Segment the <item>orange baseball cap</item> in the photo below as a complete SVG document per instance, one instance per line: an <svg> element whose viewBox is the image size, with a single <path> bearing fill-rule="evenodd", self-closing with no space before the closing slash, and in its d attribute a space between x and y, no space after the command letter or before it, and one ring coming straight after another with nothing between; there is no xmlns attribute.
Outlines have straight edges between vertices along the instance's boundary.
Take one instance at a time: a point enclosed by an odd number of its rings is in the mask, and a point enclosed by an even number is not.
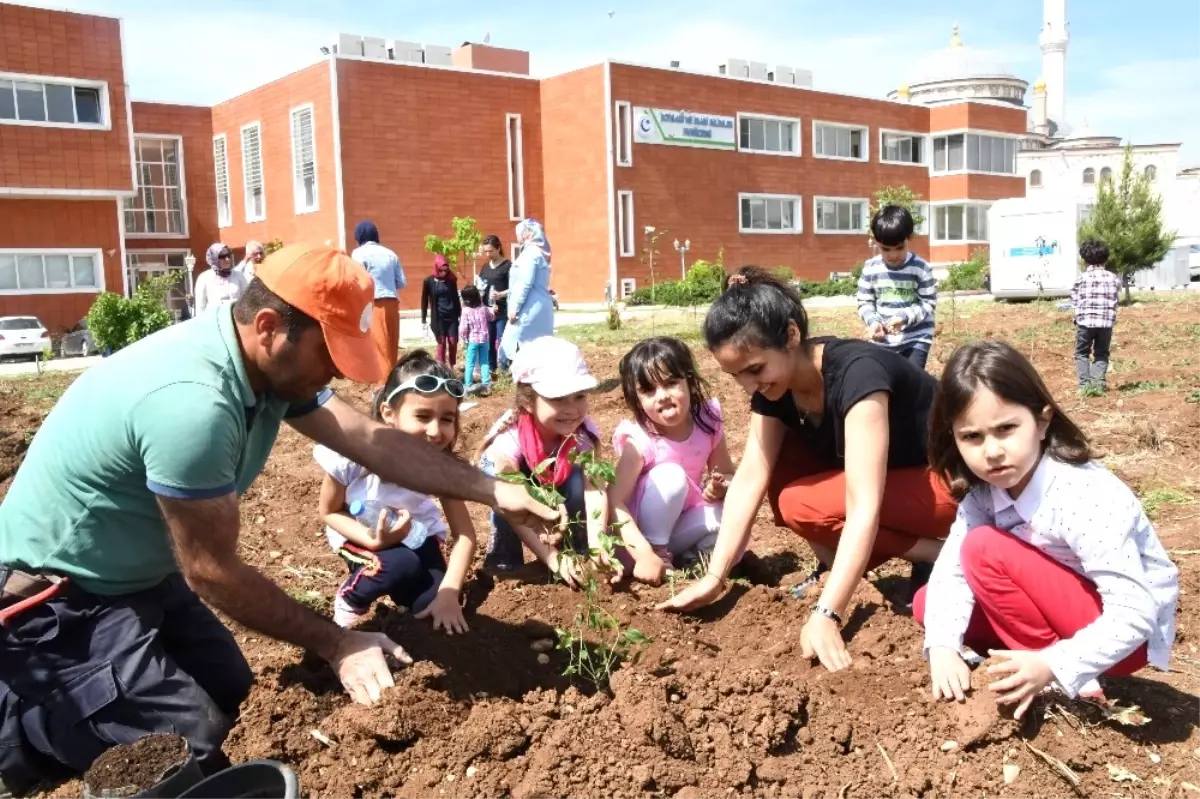
<svg viewBox="0 0 1200 799"><path fill-rule="evenodd" d="M375 291L374 281L366 270L343 251L328 246L308 243L287 245L269 256L255 269L255 276L280 298L316 320L320 325L334 365L346 377L359 383L374 384L384 382L392 366L376 348L371 337Z"/></svg>

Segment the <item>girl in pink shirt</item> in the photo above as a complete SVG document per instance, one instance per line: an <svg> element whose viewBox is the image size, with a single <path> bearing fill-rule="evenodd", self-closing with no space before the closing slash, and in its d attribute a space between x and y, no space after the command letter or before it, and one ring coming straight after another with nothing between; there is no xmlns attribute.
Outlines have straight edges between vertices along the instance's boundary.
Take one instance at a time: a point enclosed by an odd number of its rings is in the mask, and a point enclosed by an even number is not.
<svg viewBox="0 0 1200 799"><path fill-rule="evenodd" d="M613 448L619 457L615 481L609 492L611 507L622 526L622 535L635 558L635 578L658 583L677 558L691 562L712 549L720 526L721 505L734 468L725 442L720 406L716 399L709 399L689 348L677 338L655 337L641 342L622 358L619 367L624 397L636 421L624 420L614 433Z"/></svg>

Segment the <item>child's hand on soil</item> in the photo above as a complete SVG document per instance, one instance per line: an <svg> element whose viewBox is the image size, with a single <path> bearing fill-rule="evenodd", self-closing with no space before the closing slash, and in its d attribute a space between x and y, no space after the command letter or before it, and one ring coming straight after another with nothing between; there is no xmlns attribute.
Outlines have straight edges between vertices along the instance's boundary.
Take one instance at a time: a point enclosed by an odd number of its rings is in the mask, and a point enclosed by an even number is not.
<svg viewBox="0 0 1200 799"><path fill-rule="evenodd" d="M580 569L574 558L557 550L552 550L549 555L547 565L552 574L556 575L570 588L577 589L581 586L582 578Z"/></svg>
<svg viewBox="0 0 1200 799"><path fill-rule="evenodd" d="M814 613L804 625L800 638L803 658L817 658L827 670L835 672L850 667L851 657L847 651L839 627L835 621L821 614Z"/></svg>
<svg viewBox="0 0 1200 799"><path fill-rule="evenodd" d="M720 502L725 498L729 485L730 477L714 470L710 475L709 479L704 488L703 495L706 501L711 502Z"/></svg>
<svg viewBox="0 0 1200 799"><path fill-rule="evenodd" d="M381 549L386 549L401 543L407 537L411 524L411 513L405 509L396 509L395 513L396 521L388 527L387 518L389 514L381 512L372 536L378 542Z"/></svg>
<svg viewBox="0 0 1200 799"><path fill-rule="evenodd" d="M634 560L633 577L636 581L651 585L659 585L665 579L667 568L662 559L651 549L640 549L633 552Z"/></svg>
<svg viewBox="0 0 1200 799"><path fill-rule="evenodd" d="M932 647L929 653L929 659L933 698L937 700L941 699L961 701L965 701L966 694L970 689L970 669L957 650L946 647Z"/></svg>
<svg viewBox="0 0 1200 799"><path fill-rule="evenodd" d="M415 615L415 619L423 619L432 617L434 630L443 629L450 635L457 633L462 634L468 632L468 626L465 620L460 602L459 591L452 588L444 588L439 590L434 600L423 610Z"/></svg>
<svg viewBox="0 0 1200 799"><path fill-rule="evenodd" d="M593 560L599 570L610 573L609 583L616 585L625 578L624 570L624 566L615 555L610 555L601 547Z"/></svg>
<svg viewBox="0 0 1200 799"><path fill-rule="evenodd" d="M656 610L686 612L704 607L715 601L722 593L724 589L724 581L714 574L708 574L689 585L673 597L655 606Z"/></svg>
<svg viewBox="0 0 1200 799"><path fill-rule="evenodd" d="M876 322L869 326L867 330L871 339L877 341L882 341L885 337L887 335L882 322Z"/></svg>
<svg viewBox="0 0 1200 799"><path fill-rule="evenodd" d="M1035 698L1053 679L1054 675L1045 659L1039 651L990 650L989 655L1001 660L987 668L988 675L1007 675L989 684L989 690L996 694L996 703L1001 704L1017 704L1013 717L1019 720Z"/></svg>

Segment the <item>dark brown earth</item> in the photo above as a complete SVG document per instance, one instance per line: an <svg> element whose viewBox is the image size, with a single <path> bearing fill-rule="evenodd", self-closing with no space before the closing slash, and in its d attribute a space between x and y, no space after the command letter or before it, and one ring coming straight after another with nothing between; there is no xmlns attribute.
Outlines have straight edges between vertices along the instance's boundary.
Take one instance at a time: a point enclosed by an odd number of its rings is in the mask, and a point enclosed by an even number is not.
<svg viewBox="0 0 1200 799"><path fill-rule="evenodd" d="M180 735L156 734L144 737L133 743L114 747L105 752L93 762L83 778L92 796L133 796L161 782L172 771L187 761L190 755L186 741Z"/></svg>
<svg viewBox="0 0 1200 799"><path fill-rule="evenodd" d="M1088 703L1041 702L1021 725L1001 717L984 691L962 706L932 703L918 625L889 601L904 586L905 568L894 562L868 575L855 596L845 624L853 666L842 673L829 673L800 657L798 638L808 607L787 592L813 564L806 545L759 513L752 546L759 565L715 605L691 617L656 613L652 605L670 595L672 586L604 588L602 606L653 640L615 673L608 693L562 677L567 654L554 650L544 665L530 644L571 623L582 597L562 586L543 581L494 583L478 572L466 589L469 635L449 637L390 607L379 605L369 624L394 636L419 662L397 673L397 687L373 710L353 706L327 667L296 649L233 626L259 679L225 748L235 762L259 758L280 759L297 769L305 796L429 797L674 796L683 797L1070 796L1200 797L1199 700L1200 592L1200 368L1200 299L1191 297L1121 310L1108 396L1080 399L1074 390L1071 317L1049 305L943 305L930 371L937 373L956 344L974 337L1005 336L1030 355L1064 407L1093 438L1105 462L1141 495L1181 572L1179 622L1171 672L1148 671L1109 683L1108 694L1119 708L1142 708L1113 720ZM242 556L295 596L324 609L346 571L326 545L316 511L320 475L307 440L284 432L264 473L243 500ZM593 416L607 436L626 413L614 379L617 361L633 340L650 332L645 323L615 344L607 331L580 331L589 365L604 383L593 399ZM50 404L26 399L32 387L0 381L0 463L19 463L24 439ZM741 453L747 421L745 397L693 346L725 409L731 452ZM468 453L510 399L496 395L464 414L460 450ZM851 311L815 313L817 331L857 335ZM341 385L340 394L362 405L366 391ZM482 542L486 537L485 513L472 513ZM53 795L79 795L79 783L71 781Z"/></svg>

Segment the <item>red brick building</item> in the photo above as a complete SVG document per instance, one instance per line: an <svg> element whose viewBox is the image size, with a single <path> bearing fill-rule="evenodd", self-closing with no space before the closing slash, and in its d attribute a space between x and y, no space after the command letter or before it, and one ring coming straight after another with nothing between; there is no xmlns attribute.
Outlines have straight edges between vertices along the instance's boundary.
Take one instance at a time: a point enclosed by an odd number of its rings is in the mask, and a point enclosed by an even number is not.
<svg viewBox="0 0 1200 799"><path fill-rule="evenodd" d="M871 254L866 233L869 199L881 186L905 184L928 200L928 219L912 246L935 265L960 261L986 242L987 203L1025 193L1014 164L1017 144L1027 127L1020 105L969 101L930 106L820 92L795 83L786 67L769 74L750 66L741 77L608 62L542 80L528 76L528 53L474 44L453 49L342 36L339 49L317 63L211 107L129 101L119 19L0 4L0 314L31 313L53 329L74 325L100 290L127 292L148 275L183 266L190 251L202 271L206 247L219 239L238 251L249 240L317 240L352 249L356 222L371 218L406 266L410 284L401 305L414 308L429 259L423 244L426 233L448 235L452 216L473 216L481 229L511 243L515 222L529 215L543 220L554 249L553 287L564 302L598 302L645 285L646 226L665 232L657 246L656 276L679 276L675 238L690 241L687 262L724 253L725 263L790 267L799 277L817 279L852 268Z"/></svg>

